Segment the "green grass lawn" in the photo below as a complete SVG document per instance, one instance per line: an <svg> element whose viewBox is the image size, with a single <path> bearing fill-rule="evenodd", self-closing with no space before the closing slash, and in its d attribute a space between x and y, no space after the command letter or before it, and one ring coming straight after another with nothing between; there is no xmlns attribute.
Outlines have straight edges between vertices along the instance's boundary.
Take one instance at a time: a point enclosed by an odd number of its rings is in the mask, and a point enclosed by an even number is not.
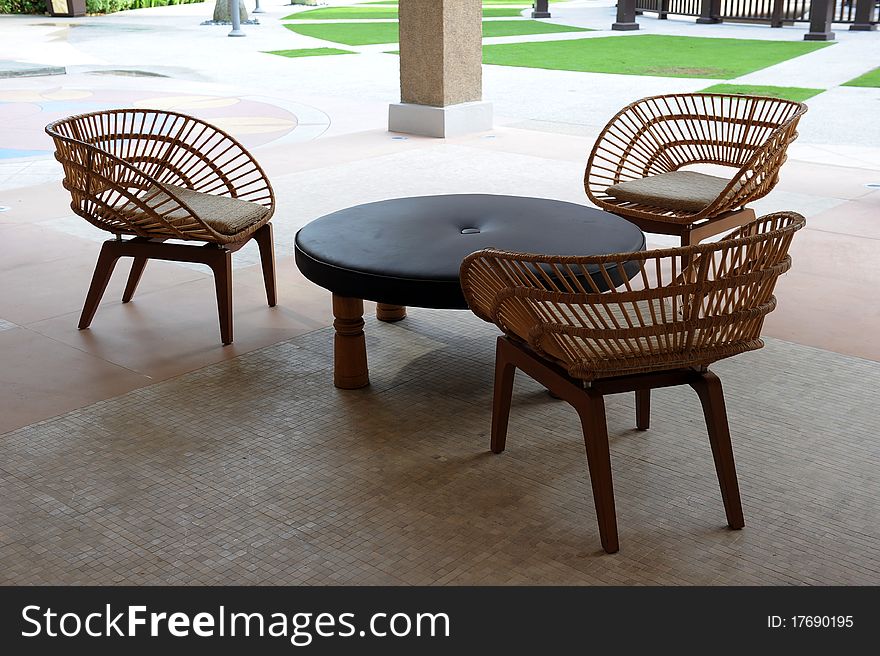
<svg viewBox="0 0 880 656"><path fill-rule="evenodd" d="M508 5L513 6L532 7L531 3L524 0L482 0L482 5ZM398 5L398 0L369 0L371 1L356 3L360 5ZM550 0L551 3L560 2L566 0Z"/></svg>
<svg viewBox="0 0 880 656"><path fill-rule="evenodd" d="M312 24L290 24L284 25L290 30L303 35L352 46L376 44L394 43L398 42L398 23L393 22L385 23L334 23ZM531 20L520 20L516 21L483 21L483 37L490 37L561 32L580 31L588 31L583 28L571 27Z"/></svg>
<svg viewBox="0 0 880 656"><path fill-rule="evenodd" d="M298 12L290 15L281 20L305 20L346 19L350 20L371 19L398 19L398 9L392 6L384 7L375 6L371 7L365 6L355 6L353 7L327 7ZM521 15L522 9L514 7L483 7L483 17L516 17Z"/></svg>
<svg viewBox="0 0 880 656"><path fill-rule="evenodd" d="M483 21L483 37L494 37L550 33L569 32L592 31L588 28L582 28L543 22L529 19L530 20L488 21Z"/></svg>
<svg viewBox="0 0 880 656"><path fill-rule="evenodd" d="M715 93L766 96L802 102L823 92L825 89L793 87L784 87L757 85L717 84L702 90L700 93Z"/></svg>
<svg viewBox="0 0 880 656"><path fill-rule="evenodd" d="M826 42L805 42L686 37L657 35L640 35L629 37L606 37L565 41L488 45L483 48L483 63L491 64L574 71L674 77L730 79L832 45Z"/></svg>
<svg viewBox="0 0 880 656"><path fill-rule="evenodd" d="M506 5L526 7L530 7L531 3L521 0L482 0L482 6L491 5ZM398 5L398 0L370 0L372 1L356 3L360 5ZM551 2L556 2L560 0L551 0Z"/></svg>
<svg viewBox="0 0 880 656"><path fill-rule="evenodd" d="M349 19L353 20L366 19L398 19L398 11L396 7L364 7L325 7L298 12L285 17L281 20L306 20L329 19Z"/></svg>
<svg viewBox="0 0 880 656"><path fill-rule="evenodd" d="M854 79L847 82L841 86L860 87L874 87L876 88L880 87L880 68L876 68L871 71Z"/></svg>
<svg viewBox="0 0 880 656"><path fill-rule="evenodd" d="M287 29L300 34L337 43L353 46L376 44L394 43L398 42L398 22L388 22L386 23L336 23L314 24L286 24Z"/></svg>
<svg viewBox="0 0 880 656"><path fill-rule="evenodd" d="M292 58L316 56L351 54L355 54L354 52L340 49L325 47L320 48L298 49L290 50L264 51L268 54L272 54Z"/></svg>

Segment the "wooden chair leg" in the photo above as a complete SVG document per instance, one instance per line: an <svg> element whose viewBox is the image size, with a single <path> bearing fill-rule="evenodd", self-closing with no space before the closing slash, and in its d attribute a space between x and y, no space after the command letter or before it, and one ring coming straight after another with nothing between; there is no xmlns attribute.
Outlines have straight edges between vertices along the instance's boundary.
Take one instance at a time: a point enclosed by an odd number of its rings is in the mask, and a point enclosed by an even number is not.
<svg viewBox="0 0 880 656"><path fill-rule="evenodd" d="M685 226L682 230L680 237L680 245L684 247L692 245L691 240L691 230ZM682 267L686 266L689 262L690 257L682 260Z"/></svg>
<svg viewBox="0 0 880 656"><path fill-rule="evenodd" d="M276 280L274 251L273 230L271 223L267 223L254 233L253 239L258 243L261 260L262 269L267 297L268 305L273 308L277 303Z"/></svg>
<svg viewBox="0 0 880 656"><path fill-rule="evenodd" d="M95 268L78 326L79 329L89 328L102 298L120 255L119 248L117 240L109 240L104 242Z"/></svg>
<svg viewBox="0 0 880 656"><path fill-rule="evenodd" d="M134 259L121 302L126 303L130 302L134 295L141 278L147 262L147 257L136 257Z"/></svg>
<svg viewBox="0 0 880 656"><path fill-rule="evenodd" d="M221 340L224 345L232 344L233 338L233 305L232 282L232 253L225 249L217 249L216 256L212 256L209 263L214 275L221 336Z"/></svg>
<svg viewBox="0 0 880 656"><path fill-rule="evenodd" d="M498 454L504 451L505 447L516 367L508 358L503 343L500 337L496 346L496 359L490 448L492 452Z"/></svg>
<svg viewBox="0 0 880 656"><path fill-rule="evenodd" d="M731 529L741 529L744 525L744 520L726 411L722 386L719 378L713 372L705 371L691 385L699 396L703 409L728 524Z"/></svg>
<svg viewBox="0 0 880 656"><path fill-rule="evenodd" d="M636 425L638 430L648 430L650 426L650 413L651 389L635 390Z"/></svg>
<svg viewBox="0 0 880 656"><path fill-rule="evenodd" d="M604 401L602 394L586 388L583 401L576 406L581 419L593 494L602 546L607 553L616 553L619 547L610 456Z"/></svg>

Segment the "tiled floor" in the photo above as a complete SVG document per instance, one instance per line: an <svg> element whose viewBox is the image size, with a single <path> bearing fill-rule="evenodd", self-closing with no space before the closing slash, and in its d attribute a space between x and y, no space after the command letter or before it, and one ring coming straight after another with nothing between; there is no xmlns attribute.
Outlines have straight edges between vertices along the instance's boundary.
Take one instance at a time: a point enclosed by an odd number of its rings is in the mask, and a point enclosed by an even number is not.
<svg viewBox="0 0 880 656"><path fill-rule="evenodd" d="M0 387L0 403L16 405L15 412L0 413L0 433L71 409L64 396L41 392L41 382L57 364L60 349L72 363L87 355L140 376L142 385L165 379L330 324L329 295L302 278L292 261L292 240L297 229L315 217L353 204L397 196L468 191L543 196L583 203L583 161L593 138L500 127L490 135L475 135L445 142L416 138L400 141L380 130L326 138L296 147L295 156L287 145L265 146L256 151L274 183L279 207L274 218L280 301L275 309L265 307L255 249L249 247L234 255L236 340L232 348L220 346L212 285L208 270L159 262L150 264L135 302L124 306L119 302L126 264L122 261L90 330L80 332L75 328L103 233L70 214L66 194L57 181L15 191L3 199L12 208L1 216L0 234L16 245L0 261L0 317L31 334L19 355L32 365L16 372L18 384L34 391L26 405L17 403L18 394L9 386ZM880 285L876 254L880 213L880 192L864 186L880 176L880 170L843 168L794 160L787 163L776 191L754 205L759 213L791 208L807 215L808 227L793 244L795 266L779 283L780 309L767 320L765 334L880 361L880 343L868 337L880 331L880 314L874 292ZM82 402L98 401L114 394L105 385L94 385L88 370L77 368L67 374ZM651 246L672 245L673 238L651 235Z"/></svg>
<svg viewBox="0 0 880 656"><path fill-rule="evenodd" d="M337 391L331 383L331 329L324 329L7 434L0 441L0 583L189 584L880 584L880 507L876 502L880 473L874 388L864 383L880 377L880 364L771 339L766 349L721 362L714 368L724 380L746 516L744 531L727 530L699 402L688 388L655 391L651 431L633 431L634 411L630 395L609 396L607 404L622 551L610 556L601 551L576 412L524 377L518 378L507 451L498 457L487 452L494 329L465 312L416 310L401 324L367 321L372 387L357 391Z"/></svg>

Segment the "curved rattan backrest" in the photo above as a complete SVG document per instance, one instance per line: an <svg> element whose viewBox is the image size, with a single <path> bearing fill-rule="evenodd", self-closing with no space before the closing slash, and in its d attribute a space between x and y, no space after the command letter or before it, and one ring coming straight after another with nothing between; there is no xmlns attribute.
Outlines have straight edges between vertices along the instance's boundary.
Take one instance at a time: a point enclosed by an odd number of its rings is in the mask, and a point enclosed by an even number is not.
<svg viewBox="0 0 880 656"><path fill-rule="evenodd" d="M466 257L461 270L462 287L472 311L510 336L528 343L532 349L564 365L571 375L588 380L606 375L707 365L713 361L762 346L760 333L764 318L775 306L773 291L778 276L790 268L789 246L794 233L805 225L804 217L790 211L767 215L716 242L654 251L585 257L565 257L483 250ZM619 275L624 268L631 277Z"/></svg>
<svg viewBox="0 0 880 656"><path fill-rule="evenodd" d="M588 159L585 176L585 188L590 199L602 206L613 200L605 191L608 187L622 182L675 171L692 164L711 164L735 167L738 171L719 200L700 214L709 215L737 207L768 193L776 183L779 169L784 161L787 147L797 136L797 123L807 109L805 104L777 98L721 94L672 94L646 98L630 104L613 117L600 134Z"/></svg>
<svg viewBox="0 0 880 656"><path fill-rule="evenodd" d="M184 201L167 192L169 184L204 193L253 202L272 209L274 205L273 191L262 169L240 143L220 129L193 117L174 112L143 109L119 109L72 116L47 125L46 131L55 141L57 159L64 166L64 185L72 194L72 210L96 226L114 233L227 242L231 236L218 233L190 210Z"/></svg>

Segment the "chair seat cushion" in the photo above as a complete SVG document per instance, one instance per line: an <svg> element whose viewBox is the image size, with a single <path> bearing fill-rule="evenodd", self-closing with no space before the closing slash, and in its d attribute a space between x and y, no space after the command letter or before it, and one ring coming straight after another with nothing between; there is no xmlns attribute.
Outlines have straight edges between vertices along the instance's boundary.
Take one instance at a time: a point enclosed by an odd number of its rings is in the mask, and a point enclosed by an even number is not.
<svg viewBox="0 0 880 656"><path fill-rule="evenodd" d="M267 207L251 202L229 197L203 193L174 185L164 184L162 188L150 187L140 195L146 205L154 209L173 225L177 226L192 222L186 210L179 208L169 212L169 193L189 207L194 215L220 234L227 236L235 235L260 222L271 211ZM136 204L130 201L117 210L130 217L145 212Z"/></svg>
<svg viewBox="0 0 880 656"><path fill-rule="evenodd" d="M693 171L675 171L615 184L605 190L607 194L621 201L630 202L672 210L698 212L704 209L721 195L730 180Z"/></svg>

